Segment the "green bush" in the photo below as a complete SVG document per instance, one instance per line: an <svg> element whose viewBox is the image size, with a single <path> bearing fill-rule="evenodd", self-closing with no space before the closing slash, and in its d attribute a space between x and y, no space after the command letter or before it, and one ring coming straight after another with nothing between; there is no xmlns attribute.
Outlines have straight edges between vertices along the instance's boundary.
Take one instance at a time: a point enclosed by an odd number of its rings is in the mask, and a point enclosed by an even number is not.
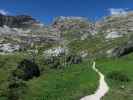
<svg viewBox="0 0 133 100"><path fill-rule="evenodd" d="M131 80L129 78L124 72L120 71L112 71L114 72L110 72L107 76L108 78L114 80L122 82L129 82Z"/></svg>
<svg viewBox="0 0 133 100"><path fill-rule="evenodd" d="M82 62L82 58L78 55L72 54L68 54L70 55L65 55L59 56L55 57L57 56L52 56L48 58L47 57L44 61L46 65L50 68L56 69L60 68L64 68L66 65L73 64L80 64Z"/></svg>
<svg viewBox="0 0 133 100"><path fill-rule="evenodd" d="M61 60L61 57L57 57L51 56L53 57L50 57L46 59L44 60L46 61L44 61L46 65L50 68L55 69L61 68L62 64L62 61L60 61L64 59L62 58Z"/></svg>
<svg viewBox="0 0 133 100"><path fill-rule="evenodd" d="M40 75L40 71L39 66L33 61L28 59L24 59L19 63L18 64L17 69L13 72L13 76L18 77L16 78L22 79L26 81L33 78L34 77L39 77Z"/></svg>
<svg viewBox="0 0 133 100"><path fill-rule="evenodd" d="M27 86L26 85L24 81L16 78L12 76L11 76L8 82L8 90L7 88L8 92L7 90L7 96L8 100L22 100L23 96L23 94L25 94Z"/></svg>

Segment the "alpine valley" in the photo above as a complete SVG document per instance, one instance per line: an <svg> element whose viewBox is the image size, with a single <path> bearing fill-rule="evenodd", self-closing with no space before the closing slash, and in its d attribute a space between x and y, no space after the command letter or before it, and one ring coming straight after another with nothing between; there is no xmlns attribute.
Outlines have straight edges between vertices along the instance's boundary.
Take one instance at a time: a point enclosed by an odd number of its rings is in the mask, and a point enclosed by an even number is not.
<svg viewBox="0 0 133 100"><path fill-rule="evenodd" d="M41 22L31 16L27 15L19 15L15 16L5 15L0 14L0 100L133 100L133 11L129 11L125 14L121 14L106 16L94 22L84 17L66 16L61 16L54 18L52 23L49 25L42 24ZM96 99L90 99L90 96L94 98L97 97Z"/></svg>

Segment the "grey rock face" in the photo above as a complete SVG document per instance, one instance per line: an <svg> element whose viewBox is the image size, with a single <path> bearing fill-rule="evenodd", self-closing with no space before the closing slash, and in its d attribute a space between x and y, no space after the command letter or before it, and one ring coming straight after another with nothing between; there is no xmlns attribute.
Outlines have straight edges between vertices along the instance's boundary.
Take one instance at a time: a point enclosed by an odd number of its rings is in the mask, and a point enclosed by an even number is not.
<svg viewBox="0 0 133 100"><path fill-rule="evenodd" d="M0 25L1 27L5 25L11 27L25 27L30 26L34 24L38 24L39 22L35 20L35 19L30 16L25 15L13 16L8 16L0 14Z"/></svg>
<svg viewBox="0 0 133 100"><path fill-rule="evenodd" d="M129 43L123 45L114 49L112 52L112 56L115 57L119 57L124 56L128 54L133 52L133 42L129 42Z"/></svg>
<svg viewBox="0 0 133 100"><path fill-rule="evenodd" d="M105 17L101 20L96 22L96 27L98 31L103 31L101 32L105 33L105 35L111 32L117 32L121 34L122 35L132 32L133 32L133 12L128 12L124 15L119 15L115 16L115 15Z"/></svg>
<svg viewBox="0 0 133 100"><path fill-rule="evenodd" d="M70 31L71 30L72 31L74 30L79 31L74 33L75 32L71 33L76 36L78 33L81 37L84 33L93 34L95 30L95 24L90 21L86 18L82 17L72 17L74 16L68 17L64 17L63 16L55 18L54 23L53 21L52 27L56 29L57 30L62 33L64 31Z"/></svg>
<svg viewBox="0 0 133 100"><path fill-rule="evenodd" d="M19 51L20 47L19 45L16 45L9 43L5 44L0 44L0 52L7 53L11 53L17 51Z"/></svg>
<svg viewBox="0 0 133 100"><path fill-rule="evenodd" d="M68 49L67 49L60 47L54 47L56 48L52 48L48 50L44 51L44 55L47 57L50 57L55 56L55 57L67 54L68 53Z"/></svg>
<svg viewBox="0 0 133 100"><path fill-rule="evenodd" d="M26 30L24 30L21 28L11 28L5 25L2 27L0 27L0 36L5 35L13 35L11 36L16 35L25 35L26 33L30 33L32 31L30 29Z"/></svg>

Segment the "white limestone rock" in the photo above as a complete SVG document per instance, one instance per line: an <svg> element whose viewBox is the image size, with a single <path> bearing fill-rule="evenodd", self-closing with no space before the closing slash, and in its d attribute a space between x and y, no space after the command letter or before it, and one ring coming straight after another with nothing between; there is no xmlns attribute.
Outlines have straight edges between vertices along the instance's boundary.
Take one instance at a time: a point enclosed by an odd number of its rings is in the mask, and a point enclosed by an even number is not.
<svg viewBox="0 0 133 100"><path fill-rule="evenodd" d="M19 50L20 48L20 46L19 45L15 45L10 43L5 43L7 44L0 44L0 52L7 53L11 53Z"/></svg>
<svg viewBox="0 0 133 100"><path fill-rule="evenodd" d="M120 33L115 31L111 31L113 32L108 33L105 38L107 39L111 39L118 38L124 36Z"/></svg>
<svg viewBox="0 0 133 100"><path fill-rule="evenodd" d="M68 49L67 49L60 47L57 47L49 49L45 51L44 50L44 55L49 57L52 56L56 56L63 55L67 53L68 53Z"/></svg>
<svg viewBox="0 0 133 100"><path fill-rule="evenodd" d="M22 34L30 33L32 31L30 29L26 30L24 30L20 28L11 28L5 25L2 27L0 27L0 35L4 35L2 34L7 35L24 35Z"/></svg>

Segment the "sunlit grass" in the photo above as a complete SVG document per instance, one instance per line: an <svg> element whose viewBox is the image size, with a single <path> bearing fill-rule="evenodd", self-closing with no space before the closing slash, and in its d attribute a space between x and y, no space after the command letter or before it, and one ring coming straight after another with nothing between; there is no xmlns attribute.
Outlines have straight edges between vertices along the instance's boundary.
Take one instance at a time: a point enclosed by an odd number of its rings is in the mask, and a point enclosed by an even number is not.
<svg viewBox="0 0 133 100"><path fill-rule="evenodd" d="M122 58L116 59L106 59L97 61L97 67L105 74L106 78L107 81L110 87L110 91L109 92L103 99L104 100L133 100L133 93L132 95L133 91L133 54L131 54ZM108 74L112 72L114 72L115 71L122 72L124 74L132 81L126 82L122 82L115 80L113 80L107 77Z"/></svg>

